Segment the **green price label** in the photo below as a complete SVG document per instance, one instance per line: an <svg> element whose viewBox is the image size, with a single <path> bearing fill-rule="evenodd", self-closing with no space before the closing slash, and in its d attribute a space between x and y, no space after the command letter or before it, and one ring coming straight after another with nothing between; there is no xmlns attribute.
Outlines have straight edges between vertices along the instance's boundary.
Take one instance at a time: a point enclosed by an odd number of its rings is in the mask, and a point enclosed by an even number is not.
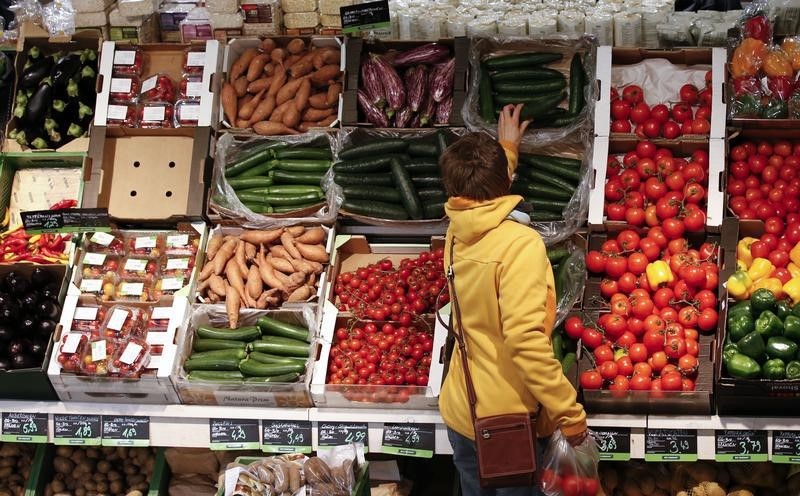
<svg viewBox="0 0 800 496"><path fill-rule="evenodd" d="M145 416L104 416L102 419L102 446L132 446L145 447L150 445L150 418Z"/></svg>
<svg viewBox="0 0 800 496"><path fill-rule="evenodd" d="M2 433L0 436L0 440L8 442L43 443L48 443L48 415L39 413L2 413Z"/></svg>
<svg viewBox="0 0 800 496"><path fill-rule="evenodd" d="M101 416L97 415L74 415L54 414L54 444L59 445L76 445L97 446L101 444Z"/></svg>
<svg viewBox="0 0 800 496"><path fill-rule="evenodd" d="M381 452L385 453L406 456L429 458L433 456L435 448L435 424L384 424Z"/></svg>

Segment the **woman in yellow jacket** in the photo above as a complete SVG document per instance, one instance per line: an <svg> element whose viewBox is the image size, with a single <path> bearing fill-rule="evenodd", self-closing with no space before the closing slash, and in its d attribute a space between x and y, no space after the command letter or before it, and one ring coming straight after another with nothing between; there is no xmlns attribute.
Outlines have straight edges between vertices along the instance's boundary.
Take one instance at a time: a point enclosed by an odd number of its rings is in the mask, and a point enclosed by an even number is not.
<svg viewBox="0 0 800 496"><path fill-rule="evenodd" d="M454 283L462 314L467 353L477 399L477 418L509 413L536 412L540 406L537 428L540 439L548 437L557 426L572 444L582 443L587 431L584 409L576 400L576 392L564 375L553 353L550 338L555 317L556 303L553 274L542 238L528 225L530 217L515 209L524 199L508 193L517 162L517 147L529 122L519 123L520 106L508 106L503 109L498 126L499 143L486 134L472 133L462 138L448 148L440 159L444 187L449 197L445 208L450 221L446 237L445 268L449 263L450 245L454 243ZM440 396L440 408L454 452L454 462L459 472L463 496L534 496L542 493L535 487L482 490L478 481L474 434L461 361L456 347Z"/></svg>

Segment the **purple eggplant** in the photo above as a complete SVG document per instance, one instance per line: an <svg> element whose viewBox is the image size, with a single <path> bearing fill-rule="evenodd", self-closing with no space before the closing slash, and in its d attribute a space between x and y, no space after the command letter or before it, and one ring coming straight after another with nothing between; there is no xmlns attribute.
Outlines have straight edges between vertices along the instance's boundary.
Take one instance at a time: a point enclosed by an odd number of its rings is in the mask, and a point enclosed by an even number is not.
<svg viewBox="0 0 800 496"><path fill-rule="evenodd" d="M414 112L409 106L405 106L397 112L394 117L395 121L395 127L399 128L403 128L407 127L413 116Z"/></svg>
<svg viewBox="0 0 800 496"><path fill-rule="evenodd" d="M361 87L366 93L370 102L375 106L380 109L384 107L386 103L384 88L377 66L373 60L368 57L363 62L361 66Z"/></svg>
<svg viewBox="0 0 800 496"><path fill-rule="evenodd" d="M410 128L417 128L421 127L420 120L420 116L418 113L414 114L408 126Z"/></svg>
<svg viewBox="0 0 800 496"><path fill-rule="evenodd" d="M402 53L397 56L394 61L395 66L400 67L418 64L435 64L445 59L450 53L449 47L436 43L428 43L409 50Z"/></svg>
<svg viewBox="0 0 800 496"><path fill-rule="evenodd" d="M449 123L449 118L451 114L453 105L453 99L452 94L437 104L434 120L435 124L445 125Z"/></svg>
<svg viewBox="0 0 800 496"><path fill-rule="evenodd" d="M419 112L420 122L420 127L424 127L432 124L435 113L436 102L433 99L430 92L426 97L424 102Z"/></svg>
<svg viewBox="0 0 800 496"><path fill-rule="evenodd" d="M455 59L451 58L450 60L444 63L436 65L432 71L429 80L429 87L435 102L440 102L446 97L452 93L454 84L454 79Z"/></svg>
<svg viewBox="0 0 800 496"><path fill-rule="evenodd" d="M368 121L374 125L380 127L388 127L389 123L386 115L371 102L367 94L364 90L360 89L357 92L358 104L362 111L366 116Z"/></svg>
<svg viewBox="0 0 800 496"><path fill-rule="evenodd" d="M382 81L386 99L388 104L391 109L398 110L402 108L405 102L406 95L402 80L393 67L380 55L372 54L370 56L376 64L379 76Z"/></svg>
<svg viewBox="0 0 800 496"><path fill-rule="evenodd" d="M407 106L416 113L423 102L428 83L428 70L426 66L422 65L418 65L408 69L404 76L404 80L407 97L406 100Z"/></svg>

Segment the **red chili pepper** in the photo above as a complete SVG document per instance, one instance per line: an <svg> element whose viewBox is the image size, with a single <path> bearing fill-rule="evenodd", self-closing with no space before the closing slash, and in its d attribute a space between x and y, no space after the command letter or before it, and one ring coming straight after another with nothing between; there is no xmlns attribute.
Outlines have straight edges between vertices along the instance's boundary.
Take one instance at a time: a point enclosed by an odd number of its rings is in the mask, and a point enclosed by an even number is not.
<svg viewBox="0 0 800 496"><path fill-rule="evenodd" d="M29 256L25 259L32 262L42 264L53 264L54 262L46 258L39 255L35 255L37 256Z"/></svg>
<svg viewBox="0 0 800 496"><path fill-rule="evenodd" d="M65 199L56 203L50 207L50 210L57 210L73 208L77 206L77 200L73 199Z"/></svg>
<svg viewBox="0 0 800 496"><path fill-rule="evenodd" d="M13 239L9 239L4 242L3 246L9 248L14 251L18 251L20 248L24 248L28 245L26 239L14 238Z"/></svg>
<svg viewBox="0 0 800 496"><path fill-rule="evenodd" d="M58 258L62 254L51 250L46 247L43 247L40 253L45 256L53 258Z"/></svg>

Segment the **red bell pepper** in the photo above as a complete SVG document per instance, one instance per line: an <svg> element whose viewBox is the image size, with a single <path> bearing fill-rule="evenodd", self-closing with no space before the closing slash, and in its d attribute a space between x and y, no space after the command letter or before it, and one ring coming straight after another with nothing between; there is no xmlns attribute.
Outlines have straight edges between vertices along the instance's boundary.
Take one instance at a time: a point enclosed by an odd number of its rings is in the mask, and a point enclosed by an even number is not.
<svg viewBox="0 0 800 496"><path fill-rule="evenodd" d="M65 199L56 203L50 207L50 210L57 210L73 208L77 207L77 200L73 199Z"/></svg>
<svg viewBox="0 0 800 496"><path fill-rule="evenodd" d="M742 26L742 32L745 37L753 38L761 41L767 44L771 43L772 33L770 22L766 15L760 14L745 21Z"/></svg>

